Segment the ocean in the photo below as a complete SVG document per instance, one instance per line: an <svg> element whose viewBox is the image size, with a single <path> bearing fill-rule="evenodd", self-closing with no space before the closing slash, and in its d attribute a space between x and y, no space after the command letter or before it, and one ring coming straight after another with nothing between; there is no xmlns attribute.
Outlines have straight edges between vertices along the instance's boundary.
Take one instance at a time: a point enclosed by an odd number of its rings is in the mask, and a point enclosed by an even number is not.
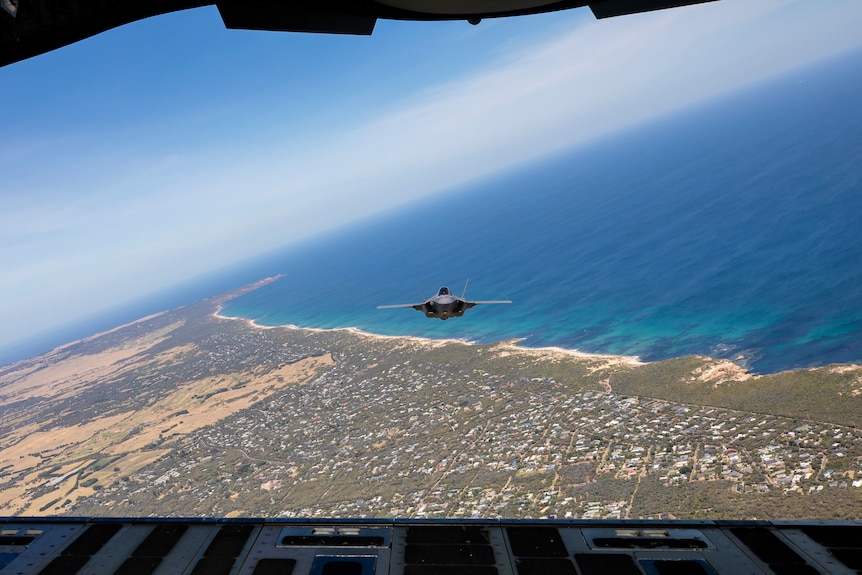
<svg viewBox="0 0 862 575"><path fill-rule="evenodd" d="M635 355L649 361L691 354L731 358L759 373L839 362L862 362L862 91L862 53L855 53L694 107L485 180L445 192L262 259L253 266L260 277L281 273L283 278L228 303L223 313L271 325L289 324L317 328L353 327L374 333L491 342L518 338L528 347L557 346L589 352ZM416 303L446 284L459 295L469 277L468 299L512 299L512 306L478 306L461 317L440 322L411 309L377 310L379 304Z"/></svg>

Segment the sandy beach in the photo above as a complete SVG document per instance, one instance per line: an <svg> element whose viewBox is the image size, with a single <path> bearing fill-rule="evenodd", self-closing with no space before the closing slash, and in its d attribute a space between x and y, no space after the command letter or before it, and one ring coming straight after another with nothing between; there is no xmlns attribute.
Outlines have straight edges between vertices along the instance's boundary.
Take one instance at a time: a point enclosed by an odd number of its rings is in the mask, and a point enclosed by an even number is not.
<svg viewBox="0 0 862 575"><path fill-rule="evenodd" d="M251 319L224 315L220 304L212 315L218 319L244 322L248 325L257 329L283 329L316 333L335 332L342 332L351 333L367 338L381 340L410 342L432 348L436 348L451 344L470 346L478 344L472 342L454 338L430 338L407 335L386 335L373 333L354 327L332 328L323 328L301 327L291 324L286 324L274 326L262 325ZM620 365L637 366L646 364L636 356L623 356L619 355L591 353L551 346L535 348L518 345L521 339L513 339L491 344L495 349L508 350L512 353L519 353L544 358L559 356L604 362L610 365ZM507 351L502 351L503 357Z"/></svg>

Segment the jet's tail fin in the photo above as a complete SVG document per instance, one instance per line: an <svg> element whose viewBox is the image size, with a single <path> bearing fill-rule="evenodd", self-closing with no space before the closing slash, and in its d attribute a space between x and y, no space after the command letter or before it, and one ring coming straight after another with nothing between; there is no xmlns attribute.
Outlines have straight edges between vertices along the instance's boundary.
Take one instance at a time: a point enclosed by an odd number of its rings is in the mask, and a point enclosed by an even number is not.
<svg viewBox="0 0 862 575"><path fill-rule="evenodd" d="M421 301L425 302L426 300L422 291L419 283L417 282L416 286L421 298Z"/></svg>
<svg viewBox="0 0 862 575"><path fill-rule="evenodd" d="M467 287L469 282L469 278L467 278L466 282L465 280L465 285L464 289L462 293L461 299L464 300L466 296Z"/></svg>

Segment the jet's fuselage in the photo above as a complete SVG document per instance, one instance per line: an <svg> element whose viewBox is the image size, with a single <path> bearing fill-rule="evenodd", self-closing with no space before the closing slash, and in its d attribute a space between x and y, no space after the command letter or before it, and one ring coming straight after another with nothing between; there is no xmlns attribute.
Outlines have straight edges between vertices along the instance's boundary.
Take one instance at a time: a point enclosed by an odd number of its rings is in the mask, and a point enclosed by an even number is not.
<svg viewBox="0 0 862 575"><path fill-rule="evenodd" d="M439 289L437 294L421 303L413 304L402 304L378 306L378 309L397 308L402 308L409 307L422 312L429 318L437 318L445 320L451 317L459 317L463 316L466 310L480 304L498 304L511 303L511 300L487 301L468 301L464 299L466 294L466 283L464 291L461 297L456 296L452 294L448 287L444 286Z"/></svg>
<svg viewBox="0 0 862 575"><path fill-rule="evenodd" d="M439 295L439 294L430 299L423 307L423 311L427 317L438 318L444 320L450 317L458 317L463 316L465 307L464 301L457 297L450 294Z"/></svg>

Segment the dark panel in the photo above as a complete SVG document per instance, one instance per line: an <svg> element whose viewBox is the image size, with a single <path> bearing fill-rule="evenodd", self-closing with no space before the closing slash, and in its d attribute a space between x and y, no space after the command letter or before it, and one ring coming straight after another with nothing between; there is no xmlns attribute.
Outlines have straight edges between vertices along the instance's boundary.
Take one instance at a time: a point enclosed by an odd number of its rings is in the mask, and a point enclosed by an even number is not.
<svg viewBox="0 0 862 575"><path fill-rule="evenodd" d="M837 549L830 549L830 551L838 560L851 569L862 570L862 549L839 548Z"/></svg>
<svg viewBox="0 0 862 575"><path fill-rule="evenodd" d="M323 567L321 571L321 575L362 575L363 565L357 561L350 561L348 558L343 560L336 560L328 561Z"/></svg>
<svg viewBox="0 0 862 575"><path fill-rule="evenodd" d="M862 526L809 526L801 529L806 535L825 547L850 548L862 549Z"/></svg>
<svg viewBox="0 0 862 575"><path fill-rule="evenodd" d="M259 560L252 574L253 575L291 575L296 564L296 560L287 558L266 558Z"/></svg>
<svg viewBox="0 0 862 575"><path fill-rule="evenodd" d="M0 569L2 569L18 557L19 553L5 552L0 552Z"/></svg>
<svg viewBox="0 0 862 575"><path fill-rule="evenodd" d="M135 550L131 556L162 557L168 554L186 531L189 526L181 524L165 524L156 526L153 530Z"/></svg>
<svg viewBox="0 0 862 575"><path fill-rule="evenodd" d="M79 571L89 560L89 556L60 556L51 561L45 568L40 571L38 575L73 575Z"/></svg>
<svg viewBox="0 0 862 575"><path fill-rule="evenodd" d="M519 557L567 557L568 553L557 529L553 527L508 527L507 533L513 554Z"/></svg>
<svg viewBox="0 0 862 575"><path fill-rule="evenodd" d="M430 565L407 565L404 570L404 575L498 575L496 567L492 566L452 566Z"/></svg>
<svg viewBox="0 0 862 575"><path fill-rule="evenodd" d="M405 561L408 565L404 573L415 575L424 575L440 573L455 573L459 575L479 575L496 573L494 552L490 545L486 527L473 525L442 525L438 526L412 526L407 530L406 537Z"/></svg>
<svg viewBox="0 0 862 575"><path fill-rule="evenodd" d="M128 557L113 575L151 575L162 561L161 557Z"/></svg>
<svg viewBox="0 0 862 575"><path fill-rule="evenodd" d="M216 557L204 557L198 561L190 575L230 575L233 566L234 560L230 558Z"/></svg>
<svg viewBox="0 0 862 575"><path fill-rule="evenodd" d="M82 556L91 556L95 554L122 528L122 524L109 523L111 524L93 524L82 534L63 550L63 555Z"/></svg>
<svg viewBox="0 0 862 575"><path fill-rule="evenodd" d="M593 13L596 18L605 18L650 11L703 3L716 0L605 0L600 2L594 2L589 5Z"/></svg>
<svg viewBox="0 0 862 575"><path fill-rule="evenodd" d="M738 527L730 529L731 533L747 546L763 561L773 567L773 565L792 564L805 564L805 560L783 542L771 530L761 527Z"/></svg>
<svg viewBox="0 0 862 575"><path fill-rule="evenodd" d="M226 27L236 29L269 30L288 32L307 32L370 35L373 31L376 21L375 17L359 15L344 11L328 9L319 2L314 3L298 1L285 2L280 0L220 0L216 4Z"/></svg>
<svg viewBox="0 0 862 575"><path fill-rule="evenodd" d="M31 536L0 536L0 546L25 546L30 544L35 538Z"/></svg>
<svg viewBox="0 0 862 575"><path fill-rule="evenodd" d="M515 564L518 575L547 575L551 574L558 575L577 575L576 571L572 562L566 558L518 558Z"/></svg>
<svg viewBox="0 0 862 575"><path fill-rule="evenodd" d="M642 575L642 572L634 562L631 556L622 554L594 553L592 554L575 554L575 560L582 575Z"/></svg>
<svg viewBox="0 0 862 575"><path fill-rule="evenodd" d="M457 545L422 545L414 544L406 546L405 557L405 562L409 564L452 565L493 565L495 562L493 550L489 545L471 545L467 544Z"/></svg>
<svg viewBox="0 0 862 575"><path fill-rule="evenodd" d="M777 575L820 575L820 572L806 564L771 564L770 569Z"/></svg>
<svg viewBox="0 0 862 575"><path fill-rule="evenodd" d="M702 565L699 561L681 560L655 560L652 563L659 575L711 575Z"/></svg>
<svg viewBox="0 0 862 575"><path fill-rule="evenodd" d="M802 528L803 532L818 543L828 548L832 555L839 561L849 568L856 570L862 570L862 526L810 526Z"/></svg>
<svg viewBox="0 0 862 575"><path fill-rule="evenodd" d="M239 555L254 528L252 525L244 525L237 524L222 526L207 548L204 554L205 557L227 557L232 558Z"/></svg>

